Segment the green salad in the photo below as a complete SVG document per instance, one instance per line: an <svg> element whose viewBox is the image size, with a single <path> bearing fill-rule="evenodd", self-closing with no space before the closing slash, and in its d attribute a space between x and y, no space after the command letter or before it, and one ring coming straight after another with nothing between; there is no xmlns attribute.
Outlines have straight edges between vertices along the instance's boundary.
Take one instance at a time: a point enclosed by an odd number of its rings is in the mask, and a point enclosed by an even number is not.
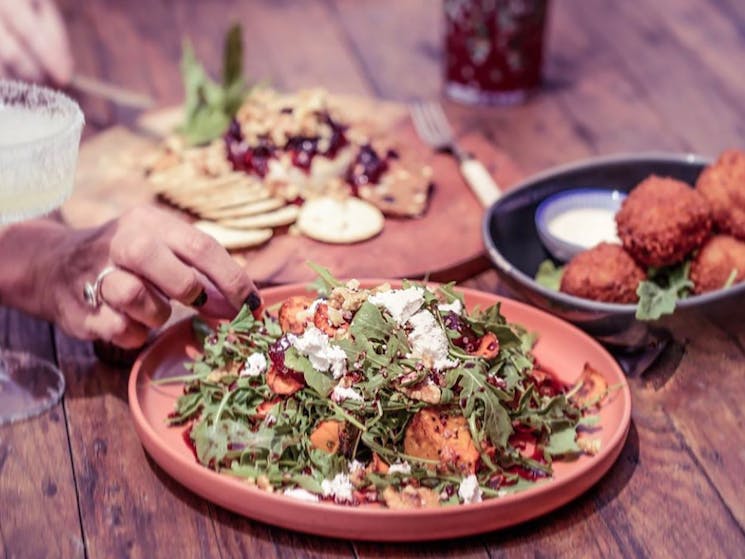
<svg viewBox="0 0 745 559"><path fill-rule="evenodd" d="M168 380L185 384L169 421L173 426L186 425L186 438L200 464L272 492L307 501L325 501L348 505L375 504L392 508L418 508L473 503L519 491L551 478L553 461L598 452L600 442L593 437L596 411L608 388L602 376L587 366L577 386L567 387L537 365L531 353L535 336L502 317L499 305L467 311L461 294L450 284L432 288L406 280L398 290L386 285L364 290L357 281L339 282L321 267L315 293L290 298L254 317L245 307L235 319L214 330L197 321L194 326L204 343L203 355L186 365L189 375Z"/></svg>

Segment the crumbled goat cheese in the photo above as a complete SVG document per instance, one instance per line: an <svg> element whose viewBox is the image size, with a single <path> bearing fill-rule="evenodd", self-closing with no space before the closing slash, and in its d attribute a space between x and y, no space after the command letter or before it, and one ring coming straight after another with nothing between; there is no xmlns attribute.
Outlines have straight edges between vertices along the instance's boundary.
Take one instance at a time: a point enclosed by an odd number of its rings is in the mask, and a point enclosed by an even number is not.
<svg viewBox="0 0 745 559"><path fill-rule="evenodd" d="M353 501L353 493L354 487L346 474L339 473L331 480L323 480L321 485L324 496L333 496L335 501L338 503L349 502Z"/></svg>
<svg viewBox="0 0 745 559"><path fill-rule="evenodd" d="M424 302L423 289L419 287L412 287L402 290L392 290L379 293L372 295L368 298L369 302L375 305L384 307L391 315L397 323L401 325L407 322L421 307Z"/></svg>
<svg viewBox="0 0 745 559"><path fill-rule="evenodd" d="M298 500L310 502L318 502L320 497L304 489L300 488L294 488L292 489L285 489L283 494L287 496Z"/></svg>
<svg viewBox="0 0 745 559"><path fill-rule="evenodd" d="M442 304L438 305L438 309L441 314L445 314L451 312L460 315L463 310L463 306L460 300L456 299L451 303L447 304Z"/></svg>
<svg viewBox="0 0 745 559"><path fill-rule="evenodd" d="M267 368L267 360L263 353L254 353L248 357L240 373L240 376L256 377L265 372Z"/></svg>
<svg viewBox="0 0 745 559"><path fill-rule="evenodd" d="M389 465L388 473L389 475L397 473L405 475L409 475L411 472L411 468L410 464L406 461L400 462Z"/></svg>
<svg viewBox="0 0 745 559"><path fill-rule="evenodd" d="M332 375L335 379L341 378L344 374L346 370L346 353L339 347L331 344L328 336L320 330L311 324L302 335L298 336L292 335L287 336L293 346L302 354L308 357L312 366L317 370L321 372L331 371Z"/></svg>
<svg viewBox="0 0 745 559"><path fill-rule="evenodd" d="M363 471L365 469L365 465L361 462L355 459L354 459L348 463L348 470L350 474L353 474L359 471Z"/></svg>
<svg viewBox="0 0 745 559"><path fill-rule="evenodd" d="M362 395L353 388L343 387L339 385L336 385L333 390L330 396L334 402L338 403L347 399L357 401L363 401Z"/></svg>
<svg viewBox="0 0 745 559"><path fill-rule="evenodd" d="M482 492L479 486L478 480L475 475L472 474L462 480L458 490L458 494L464 504L477 503L482 501Z"/></svg>
<svg viewBox="0 0 745 559"><path fill-rule="evenodd" d="M436 370L441 370L454 367L459 363L448 358L449 346L447 336L444 330L440 327L435 318L429 311L424 310L411 317L408 322L413 328L408 337L411 349L410 357L421 359L425 364Z"/></svg>

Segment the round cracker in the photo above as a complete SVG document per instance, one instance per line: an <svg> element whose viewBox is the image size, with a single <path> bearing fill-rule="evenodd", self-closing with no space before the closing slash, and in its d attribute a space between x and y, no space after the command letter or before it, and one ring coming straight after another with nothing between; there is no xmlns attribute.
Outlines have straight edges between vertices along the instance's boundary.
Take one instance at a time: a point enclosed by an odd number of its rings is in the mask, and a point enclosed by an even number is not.
<svg viewBox="0 0 745 559"><path fill-rule="evenodd" d="M273 227L278 227L291 224L296 221L299 211L297 205L287 205L275 210L245 217L230 219L219 219L217 220L221 225L238 229L255 229Z"/></svg>
<svg viewBox="0 0 745 559"><path fill-rule="evenodd" d="M349 198L342 200L329 197L323 197L308 201L302 206L296 224L297 228L305 235L313 239L323 242L337 244L348 244L367 240L377 235L382 231L384 224L384 218L382 212L376 207L369 203L357 198Z"/></svg>
<svg viewBox="0 0 745 559"><path fill-rule="evenodd" d="M198 229L214 238L220 244L226 249L231 250L254 247L262 244L269 240L273 234L272 229L253 229L249 230L241 229L234 229L226 227L214 222L205 220L196 222L193 225Z"/></svg>

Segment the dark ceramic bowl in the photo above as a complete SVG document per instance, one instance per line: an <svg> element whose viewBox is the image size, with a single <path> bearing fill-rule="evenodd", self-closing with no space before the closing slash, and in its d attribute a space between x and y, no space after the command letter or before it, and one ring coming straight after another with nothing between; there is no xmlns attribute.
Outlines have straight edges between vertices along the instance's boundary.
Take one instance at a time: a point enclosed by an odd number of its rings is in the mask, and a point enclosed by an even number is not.
<svg viewBox="0 0 745 559"><path fill-rule="evenodd" d="M533 279L540 263L551 256L540 240L533 217L538 204L547 197L560 191L578 188L600 188L627 192L651 174L673 177L692 185L710 160L699 156L687 154L658 154L654 153L593 158L574 164L558 167L530 178L506 194L490 207L484 218L483 235L488 252L501 278L515 295L576 325L605 344L627 350L640 349L654 344L676 327L679 321L698 320L700 315L720 315L735 312L745 303L745 282L729 288L688 298L678 303L674 314L654 322L640 321L635 318L635 305L604 303L576 297L548 289L536 283Z"/></svg>

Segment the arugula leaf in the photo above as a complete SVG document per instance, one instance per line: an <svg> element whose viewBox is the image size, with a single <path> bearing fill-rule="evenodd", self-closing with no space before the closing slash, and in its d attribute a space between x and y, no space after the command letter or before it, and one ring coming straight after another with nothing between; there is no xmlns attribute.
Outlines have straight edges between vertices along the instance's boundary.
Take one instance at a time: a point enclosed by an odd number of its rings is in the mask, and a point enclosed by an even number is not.
<svg viewBox="0 0 745 559"><path fill-rule="evenodd" d="M440 286L439 291L445 295L448 303L453 303L456 299L465 306L465 300L463 294L457 290L455 286L455 282L450 282Z"/></svg>
<svg viewBox="0 0 745 559"><path fill-rule="evenodd" d="M299 354L295 348L288 348L284 356L284 365L290 369L302 372L306 384L322 397L327 397L336 385L336 381L326 374L315 369L308 358Z"/></svg>
<svg viewBox="0 0 745 559"><path fill-rule="evenodd" d="M480 428L492 444L498 447L504 447L513 431L511 419L495 390L486 380L483 367L478 365L470 368L460 367L449 370L446 376L446 387L452 389L457 385L461 387L460 396L461 407L464 417L469 418L476 414L480 415ZM483 437L477 435L476 440L481 440Z"/></svg>
<svg viewBox="0 0 745 559"><path fill-rule="evenodd" d="M559 291L562 277L565 269L565 266L556 266L552 260L546 258L539 266L535 276L536 283L548 289Z"/></svg>
<svg viewBox="0 0 745 559"><path fill-rule="evenodd" d="M385 319L379 308L366 300L356 313L350 325L350 333L355 339L360 336L370 340L385 341L389 338L393 329L394 325Z"/></svg>
<svg viewBox="0 0 745 559"><path fill-rule="evenodd" d="M497 303L484 310L478 309L474 309L471 317L465 318L476 334L481 336L487 331L495 334L498 339L500 344L500 348L504 348L521 347L522 341L520 337L511 327L501 313L499 304Z"/></svg>
<svg viewBox="0 0 745 559"><path fill-rule="evenodd" d="M576 431L575 427L567 427L552 433L551 433L548 444L544 447L544 451L548 452L551 456L561 456L580 453L582 452L576 441Z"/></svg>
<svg viewBox="0 0 745 559"><path fill-rule="evenodd" d="M180 130L190 145L198 145L210 142L222 135L245 98L247 89L242 73L243 53L240 24L234 24L227 35L224 46L222 83L218 84L208 76L203 66L197 60L192 46L188 39L184 41L181 65L182 80L185 88L184 120Z"/></svg>
<svg viewBox="0 0 745 559"><path fill-rule="evenodd" d="M335 287L339 287L345 285L333 276L331 272L326 268L313 262L308 261L306 264L319 276L309 286L309 290L314 291L323 296L328 296Z"/></svg>
<svg viewBox="0 0 745 559"><path fill-rule="evenodd" d="M664 314L673 314L678 300L686 297L693 285L689 278L690 260L677 266L658 269L649 269L648 274L648 280L640 282L636 292L639 297L636 312L636 318L640 320L655 320Z"/></svg>

